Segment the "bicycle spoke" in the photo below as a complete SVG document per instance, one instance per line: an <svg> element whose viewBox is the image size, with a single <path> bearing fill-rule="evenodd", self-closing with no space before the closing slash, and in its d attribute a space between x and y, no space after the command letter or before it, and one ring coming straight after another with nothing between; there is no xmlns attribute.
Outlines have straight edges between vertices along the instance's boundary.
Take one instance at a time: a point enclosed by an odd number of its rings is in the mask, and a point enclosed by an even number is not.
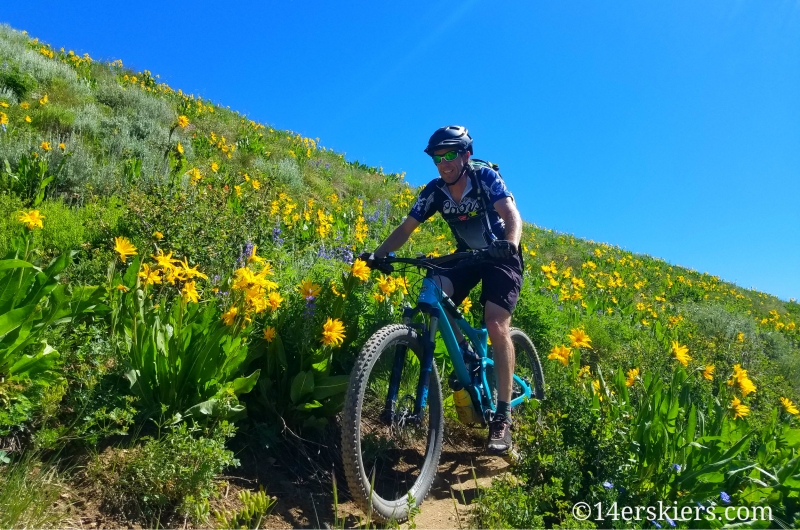
<svg viewBox="0 0 800 530"><path fill-rule="evenodd" d="M361 453L363 464L370 476L375 475L374 493L385 499L394 500L404 497L416 480L424 463L428 444L428 415L424 414L418 425L411 416L414 405L414 397L419 374L419 364L414 353L409 348L405 355L404 367L397 398L394 419L388 425L381 419L389 386L389 380L398 346L408 347L398 340L382 351L369 376L362 406L360 430Z"/></svg>

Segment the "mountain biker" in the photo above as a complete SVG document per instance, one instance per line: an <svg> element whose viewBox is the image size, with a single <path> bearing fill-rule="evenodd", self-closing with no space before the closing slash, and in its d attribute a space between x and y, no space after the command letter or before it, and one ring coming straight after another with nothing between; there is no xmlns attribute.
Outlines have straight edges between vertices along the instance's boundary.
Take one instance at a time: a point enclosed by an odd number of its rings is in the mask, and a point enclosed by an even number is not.
<svg viewBox="0 0 800 530"><path fill-rule="evenodd" d="M499 174L491 168L471 165L470 158L473 153L473 141L466 128L454 125L437 129L430 138L424 152L431 156L438 169L439 177L431 181L423 190L406 218L371 255L364 255L370 265L373 258L381 258L400 248L419 225L438 211L448 223L457 242L457 252L472 249L488 249L491 260L464 267L456 267L434 278L442 289L458 306L481 280L485 322L493 346L498 395L497 410L489 426L488 451L500 454L508 452L511 447L511 412L510 405L515 354L510 337L511 316L517 302L522 282L523 261L519 250L522 222L513 198ZM467 343L457 325L452 325L464 354L469 354Z"/></svg>

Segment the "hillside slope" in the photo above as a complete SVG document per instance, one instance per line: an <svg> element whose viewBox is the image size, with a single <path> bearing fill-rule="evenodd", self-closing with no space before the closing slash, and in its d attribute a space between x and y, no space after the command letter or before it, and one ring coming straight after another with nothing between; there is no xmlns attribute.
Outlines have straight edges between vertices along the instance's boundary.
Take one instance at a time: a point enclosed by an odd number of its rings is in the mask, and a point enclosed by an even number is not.
<svg viewBox="0 0 800 530"><path fill-rule="evenodd" d="M5 26L0 28L0 160L0 256L12 250L21 227L18 212L37 209L44 218L43 229L29 232L41 262L76 250L59 281L73 285L106 285L109 293L126 291L121 274L130 259L119 265L115 237L126 237L138 250L142 261L168 251L207 276L191 283L201 299L230 316L233 270L262 259L270 262L274 308L254 314L243 340L247 361L259 366L261 381L249 397L235 395L258 417L279 417L307 434L324 430L338 409L336 399L322 400L314 413L299 409L287 386L308 360L303 355L318 348L327 318L343 319L343 341L331 355L325 374L347 374L363 342L381 324L396 320L399 307L416 293L417 283L394 282L378 275L345 291L353 256L374 248L406 215L418 192L401 175L348 160L313 139L258 123L234 111L162 84L151 72L132 72L119 60L107 63L58 49ZM617 463L607 447L627 447L626 434L609 431L604 441L593 440L594 418L569 443L564 413L585 397L599 410L618 399L612 381L653 375L668 382L673 380L678 349L686 348L691 358L682 364L691 380L695 406L710 422L725 416L741 368L759 390L744 393L753 428L766 428L779 410L788 423L797 419L779 399L800 400L800 305L665 262L525 223L523 239L525 281L514 323L532 334L545 366L549 395L543 407L550 435L536 430L537 444L528 454L558 453L557 435L572 451L585 445L586 450L556 470L552 461L526 461L519 476L558 481L560 494L513 490L514 494L538 498L537 513L556 512L554 499L587 499ZM124 347L107 337L114 323L100 318L51 330L46 338L61 354L60 366L70 366L58 384L34 391L34 385L0 383L0 396L16 404L0 415L0 435L24 432L42 448L58 447L58 440L74 430L78 406L129 413L118 430L89 426L80 434L95 441L128 432L126 428L156 416L160 401L147 408L143 396L122 403L132 389L121 383ZM437 218L422 225L402 253L445 254L455 247L445 223ZM577 327L592 338L591 348L575 348L561 366L558 350ZM157 295L176 300L186 296L188 285L163 282ZM287 361L277 364L276 334ZM120 397L116 400L97 397L111 387ZM592 453L587 447L601 442L609 444ZM162 410L185 413L177 404ZM239 376L253 376L245 363ZM566 364L581 370L569 376ZM717 374L703 378L711 365Z"/></svg>

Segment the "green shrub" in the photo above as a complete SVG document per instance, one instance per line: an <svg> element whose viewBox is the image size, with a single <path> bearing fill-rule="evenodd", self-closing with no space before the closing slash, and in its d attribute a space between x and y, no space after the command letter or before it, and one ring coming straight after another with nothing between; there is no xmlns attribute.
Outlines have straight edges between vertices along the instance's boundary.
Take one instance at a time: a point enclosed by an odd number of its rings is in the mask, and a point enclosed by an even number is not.
<svg viewBox="0 0 800 530"><path fill-rule="evenodd" d="M37 84L35 79L29 74L20 71L19 67L8 65L0 70L0 87L8 90L13 94L15 99L19 101L25 100L32 90L36 88Z"/></svg>
<svg viewBox="0 0 800 530"><path fill-rule="evenodd" d="M50 104L43 107L33 115L33 125L41 130L57 136L69 133L75 120L75 113L70 109L60 105L54 104Z"/></svg>
<svg viewBox="0 0 800 530"><path fill-rule="evenodd" d="M235 428L225 421L204 433L196 427L189 427L185 422L170 426L163 437L144 437L141 445L123 450L108 450L94 458L87 471L96 480L106 506L111 509L151 524L157 519L165 521L177 511L182 511L188 496L194 501L212 496L216 490L213 479L227 468L240 465L232 452L225 448L225 441L234 434Z"/></svg>

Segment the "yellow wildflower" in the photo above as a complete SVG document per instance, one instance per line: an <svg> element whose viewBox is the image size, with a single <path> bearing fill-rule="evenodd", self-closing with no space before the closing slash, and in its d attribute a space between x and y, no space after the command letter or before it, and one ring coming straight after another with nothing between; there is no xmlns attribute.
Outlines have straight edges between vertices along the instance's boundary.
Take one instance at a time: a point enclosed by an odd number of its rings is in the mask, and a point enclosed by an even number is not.
<svg viewBox="0 0 800 530"><path fill-rule="evenodd" d="M583 347L587 348L591 348L590 344L591 340L588 336L583 329L572 329L568 337L570 339L572 348L579 348Z"/></svg>
<svg viewBox="0 0 800 530"><path fill-rule="evenodd" d="M27 212L20 210L18 217L18 221L26 225L29 230L33 230L36 228L43 228L43 222L44 216L41 216L39 210L31 210Z"/></svg>
<svg viewBox="0 0 800 530"><path fill-rule="evenodd" d="M184 149L181 143L179 142L177 142L176 149L177 150L179 154L183 155L184 153Z"/></svg>
<svg viewBox="0 0 800 530"><path fill-rule="evenodd" d="M603 401L603 397L600 393L601 389L601 385L599 379L596 379L592 381L592 388L593 386L594 393L598 395L599 401Z"/></svg>
<svg viewBox="0 0 800 530"><path fill-rule="evenodd" d="M0 125L6 125L8 122L8 117L5 113L1 112L0 113Z"/></svg>
<svg viewBox="0 0 800 530"><path fill-rule="evenodd" d="M571 352L571 349L563 345L553 347L553 348L548 356L548 359L552 359L561 362L564 366L568 365Z"/></svg>
<svg viewBox="0 0 800 530"><path fill-rule="evenodd" d="M263 337L268 343L273 341L276 335L276 331L274 327L270 326L263 330Z"/></svg>
<svg viewBox="0 0 800 530"><path fill-rule="evenodd" d="M744 337L745 337L743 332L739 332L737 335L737 341L741 343L744 342Z"/></svg>
<svg viewBox="0 0 800 530"><path fill-rule="evenodd" d="M688 347L680 345L677 341L672 341L672 351L678 361L685 367L692 358L688 354Z"/></svg>
<svg viewBox="0 0 800 530"><path fill-rule="evenodd" d="M713 365L706 365L702 373L702 376L709 381L713 381L713 374L715 370L715 366Z"/></svg>
<svg viewBox="0 0 800 530"><path fill-rule="evenodd" d="M781 396L780 400L786 412L792 415L799 416L800 412L790 399Z"/></svg>
<svg viewBox="0 0 800 530"><path fill-rule="evenodd" d="M196 289L195 282L191 281L185 283L182 290L183 300L186 301L190 301L195 303L199 303L199 295Z"/></svg>
<svg viewBox="0 0 800 530"><path fill-rule="evenodd" d="M222 319L226 326L230 326L233 324L236 317L238 313L238 309L236 306L232 306L229 310L222 315Z"/></svg>
<svg viewBox="0 0 800 530"><path fill-rule="evenodd" d="M309 280L303 280L298 287L298 289L302 296L306 299L316 298L320 294L321 288L319 285L314 283Z"/></svg>
<svg viewBox="0 0 800 530"><path fill-rule="evenodd" d="M30 116L26 115L24 119L25 122L30 123L33 121L31 119Z"/></svg>
<svg viewBox="0 0 800 530"><path fill-rule="evenodd" d="M40 105L44 105L48 103L49 101L48 95L46 94L39 99L39 101Z"/></svg>
<svg viewBox="0 0 800 530"><path fill-rule="evenodd" d="M165 255L161 249L158 249L158 254L149 256L154 259L155 259L159 266L168 271L174 269L175 267L174 263L180 263L180 261L176 259L172 258L172 251Z"/></svg>
<svg viewBox="0 0 800 530"><path fill-rule="evenodd" d="M186 173L191 177L193 183L195 184L203 178L202 174L198 168L195 167L190 170Z"/></svg>
<svg viewBox="0 0 800 530"><path fill-rule="evenodd" d="M461 304L461 310L465 313L469 313L470 310L473 304L472 303L470 298L465 298Z"/></svg>
<svg viewBox="0 0 800 530"><path fill-rule="evenodd" d="M158 270L152 269L149 264L145 263L142 267L138 275L143 281L146 286L154 284L162 284L162 279Z"/></svg>
<svg viewBox="0 0 800 530"><path fill-rule="evenodd" d="M359 258L357 258L354 262L351 268L351 274L355 277L362 281L366 281L369 277L370 273L370 270L365 261L364 261Z"/></svg>
<svg viewBox="0 0 800 530"><path fill-rule="evenodd" d="M274 291L270 293L268 297L267 302L272 312L276 311L284 300L278 291Z"/></svg>
<svg viewBox="0 0 800 530"><path fill-rule="evenodd" d="M248 263L263 263L267 260L257 255L257 245L253 245L253 247L250 255L247 259Z"/></svg>
<svg viewBox="0 0 800 530"><path fill-rule="evenodd" d="M189 122L188 118L184 115L180 115L177 120L177 125L182 128L188 127L189 123Z"/></svg>
<svg viewBox="0 0 800 530"><path fill-rule="evenodd" d="M251 183L253 189L258 190L259 190L261 186L260 182L256 179L253 179Z"/></svg>
<svg viewBox="0 0 800 530"><path fill-rule="evenodd" d="M380 275L378 279L378 286L384 295L391 295L396 289L396 285L393 279L389 276Z"/></svg>
<svg viewBox="0 0 800 530"><path fill-rule="evenodd" d="M338 319L332 319L329 317L323 326L322 341L324 345L332 345L337 346L342 344L345 337L344 329L344 325L342 321Z"/></svg>
<svg viewBox="0 0 800 530"><path fill-rule="evenodd" d="M219 169L219 164L216 162L212 162L211 165L211 169L213 172L217 172Z"/></svg>
<svg viewBox="0 0 800 530"><path fill-rule="evenodd" d="M734 397L731 402L730 407L734 412L734 420L745 417L749 414L750 410L748 406L743 405L738 397Z"/></svg>
<svg viewBox="0 0 800 530"><path fill-rule="evenodd" d="M627 387L628 387L632 386L635 382L636 379L639 375L639 369L637 368L633 368L627 372L627 378L625 383Z"/></svg>
<svg viewBox="0 0 800 530"><path fill-rule="evenodd" d="M583 365L579 370L576 377L581 378L585 376L590 375L591 375L591 369L589 365Z"/></svg>
<svg viewBox="0 0 800 530"><path fill-rule="evenodd" d="M747 370L742 369L740 364L736 364L734 367L734 373L728 381L729 386L737 382L744 398L751 393L756 392L757 388L750 379L747 373Z"/></svg>
<svg viewBox="0 0 800 530"><path fill-rule="evenodd" d="M122 284L118 284L116 287L116 288L118 291L127 292L129 291L129 288L128 288Z"/></svg>
<svg viewBox="0 0 800 530"><path fill-rule="evenodd" d="M114 250L118 253L120 258L123 263L127 261L127 256L132 256L137 255L136 248L127 238L123 237L116 237Z"/></svg>

